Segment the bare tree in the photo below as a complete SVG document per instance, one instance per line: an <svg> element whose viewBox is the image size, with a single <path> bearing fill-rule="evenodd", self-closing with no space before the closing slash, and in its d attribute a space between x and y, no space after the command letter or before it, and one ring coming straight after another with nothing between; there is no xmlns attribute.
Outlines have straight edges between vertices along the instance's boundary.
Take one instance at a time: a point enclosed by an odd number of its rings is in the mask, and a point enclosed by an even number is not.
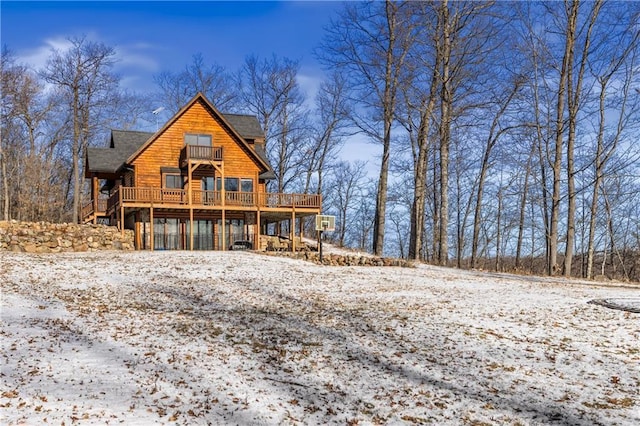
<svg viewBox="0 0 640 426"><path fill-rule="evenodd" d="M191 63L185 66L184 70L176 72L163 71L153 77L160 90L157 96L158 102L170 112L175 113L199 92L203 93L219 110L230 112L237 109L238 96L234 86L232 77L223 66L215 63L207 65L201 52L193 55Z"/></svg>
<svg viewBox="0 0 640 426"><path fill-rule="evenodd" d="M478 179L476 194L474 219L472 243L471 260L470 267L475 269L477 255L483 197L484 189L484 185L490 165L490 161L492 157L492 152L502 135L514 128L519 124L511 125L505 125L500 123L511 102L520 89L523 82L521 76L514 76L511 87L494 101L498 108L492 120L486 140L481 162L481 167Z"/></svg>
<svg viewBox="0 0 640 426"><path fill-rule="evenodd" d="M365 169L366 163L358 161L352 164L344 161L338 163L333 170L332 177L332 205L328 208L336 213L337 224L337 228L334 234L337 244L342 247L346 244L348 233L354 226L353 216L359 202L358 195L362 192L365 176Z"/></svg>
<svg viewBox="0 0 640 426"><path fill-rule="evenodd" d="M4 220L10 220L10 186L8 168L9 161L7 148L8 148L9 135L12 131L11 127L16 114L13 100L11 94L13 89L18 87L19 76L24 73L25 69L17 69L15 63L13 56L6 46L3 46L1 54L0 64L1 80L1 107L0 111L1 115L1 128L2 136L0 139L0 182L2 185L2 216Z"/></svg>
<svg viewBox="0 0 640 426"><path fill-rule="evenodd" d="M266 150L276 175L276 192L282 192L303 176L305 171L303 156L310 139L311 130L308 117L308 112L304 105L305 99L296 80L299 69L299 62L273 55L270 59L261 59L256 56L248 56L238 75L237 82L240 89L240 95L245 111L256 115L261 124L266 136Z"/></svg>
<svg viewBox="0 0 640 426"><path fill-rule="evenodd" d="M567 77L567 108L568 112L567 161L568 206L567 215L567 235L565 248L564 269L564 276L571 276L573 253L575 242L576 191L575 180L575 169L574 165L576 136L578 121L578 114L581 108L583 93L584 76L586 69L592 41L592 34L602 6L602 0L595 0L588 11L587 23L583 27L584 34L581 40L582 46L580 54L577 58L574 46L570 39L577 39L580 35L578 26L579 0L573 0L570 5L564 6L568 16L567 35L567 43L571 48L568 66L569 70ZM576 69L573 65L575 60L579 61Z"/></svg>
<svg viewBox="0 0 640 426"><path fill-rule="evenodd" d="M383 251L392 129L395 119L396 105L402 72L409 49L413 42L414 38L411 8L409 3L399 3L387 1L383 4L375 2L361 3L346 3L344 8L338 19L330 25L323 43L317 53L322 62L329 67L336 68L349 77L349 86L353 99L360 106L354 111L353 122L365 134L382 145L382 154L376 201L375 217L373 232L373 252L380 255Z"/></svg>
<svg viewBox="0 0 640 426"><path fill-rule="evenodd" d="M82 177L81 170L83 166L82 158L89 142L89 125L95 113L94 109L100 98L111 91L117 84L117 78L111 71L115 58L115 49L102 43L90 41L84 36L68 38L71 45L67 51L63 52L54 49L42 73L45 80L55 85L68 104L73 130L71 156L72 154L72 176L73 196L72 219L75 224L78 220L81 198Z"/></svg>
<svg viewBox="0 0 640 426"><path fill-rule="evenodd" d="M36 74L25 66L16 64L5 49L2 62L2 140L0 144L3 197L3 217L34 221L46 219L50 220L64 216L65 207L64 196L59 187L59 176L64 173L65 168L60 168L56 152L61 141L59 137L62 133L53 115L55 106L54 97L46 95L43 85Z"/></svg>
<svg viewBox="0 0 640 426"><path fill-rule="evenodd" d="M319 194L323 192L323 177L327 170L331 161L335 159L338 149L342 146L344 138L348 133L348 118L351 111L346 99L345 88L346 83L344 77L337 73L333 73L328 80L321 83L316 99L315 115L316 121L306 155L306 177L304 185L304 193L310 192L313 175L317 173L318 178L316 192Z"/></svg>
<svg viewBox="0 0 640 426"><path fill-rule="evenodd" d="M593 160L594 172L588 231L586 278L592 279L595 254L595 237L599 208L599 199L608 165L616 153L618 147L633 117L633 113L629 113L630 98L633 94L632 86L635 68L637 67L637 58L640 39L640 31L633 29L634 23L633 18L621 16L616 16L616 24L623 23L623 29L617 34L615 46L608 46L600 61L593 61L591 69L597 82L598 94L598 111L596 152ZM613 116L611 107L607 107L607 97L612 97L617 100L612 104L616 106L617 114L613 129L609 130L607 115ZM618 89L614 91L611 87L614 83L616 78ZM601 69L595 69L599 64ZM608 138L605 133L610 133Z"/></svg>

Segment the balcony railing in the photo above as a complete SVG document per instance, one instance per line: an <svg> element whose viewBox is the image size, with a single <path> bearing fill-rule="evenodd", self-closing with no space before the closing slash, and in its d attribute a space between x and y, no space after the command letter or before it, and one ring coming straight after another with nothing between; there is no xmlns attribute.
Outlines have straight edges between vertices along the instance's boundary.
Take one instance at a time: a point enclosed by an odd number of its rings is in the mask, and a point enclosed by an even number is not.
<svg viewBox="0 0 640 426"><path fill-rule="evenodd" d="M135 187L121 187L109 198L105 211L111 212L116 208L137 205L141 206L186 207L190 206L196 208L212 206L217 206L255 208L302 208L319 209L321 205L321 196L316 194L257 193L250 192L220 191L191 190L191 203L189 203L189 191L182 189L170 189Z"/></svg>
<svg viewBox="0 0 640 426"><path fill-rule="evenodd" d="M185 145L180 152L180 164L182 168L190 161L222 161L222 147L201 146L195 145Z"/></svg>

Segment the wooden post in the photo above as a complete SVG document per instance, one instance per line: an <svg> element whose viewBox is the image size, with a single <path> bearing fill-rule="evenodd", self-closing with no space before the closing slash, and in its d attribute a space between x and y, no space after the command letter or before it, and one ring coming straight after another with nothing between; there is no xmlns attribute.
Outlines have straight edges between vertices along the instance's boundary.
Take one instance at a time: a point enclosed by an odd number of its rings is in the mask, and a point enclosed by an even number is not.
<svg viewBox="0 0 640 426"><path fill-rule="evenodd" d="M220 178L221 182L221 203L222 207L221 214L222 229L221 234L222 247L222 251L227 251L226 242L226 195L225 180L225 176L224 163L222 163L220 168L221 176Z"/></svg>
<svg viewBox="0 0 640 426"><path fill-rule="evenodd" d="M99 190L98 187L98 180L94 175L92 178L92 190L93 212L93 223L97 225L98 207Z"/></svg>
<svg viewBox="0 0 640 426"><path fill-rule="evenodd" d="M121 235L124 236L124 225L125 227L124 220L124 208L123 201L122 186L121 186L117 189L119 190L120 208L120 225Z"/></svg>
<svg viewBox="0 0 640 426"><path fill-rule="evenodd" d="M141 246L141 234L140 230L141 226L141 213L138 209L135 214L135 220L134 241L135 249L140 250Z"/></svg>
<svg viewBox="0 0 640 426"><path fill-rule="evenodd" d="M295 233L296 216L295 215L295 205L292 210L292 214L290 227L291 245L291 249L294 254L296 252Z"/></svg>
<svg viewBox="0 0 640 426"><path fill-rule="evenodd" d="M260 245L261 225L260 210L259 207L256 213L256 224L254 225L256 232L255 230L254 237L254 247L255 251L260 249Z"/></svg>
<svg viewBox="0 0 640 426"><path fill-rule="evenodd" d="M304 235L303 232L304 225L303 227L304 220L302 219L305 219L301 217L300 219L299 217L299 232L301 243Z"/></svg>
<svg viewBox="0 0 640 426"><path fill-rule="evenodd" d="M221 212L221 228L222 226L221 233L221 239L222 251L226 251L227 250L226 243L226 211L224 205Z"/></svg>
<svg viewBox="0 0 640 426"><path fill-rule="evenodd" d="M154 249L154 224L153 209L153 205L151 205L150 210L150 250L153 251Z"/></svg>
<svg viewBox="0 0 640 426"><path fill-rule="evenodd" d="M193 229L194 231L193 221L194 223L193 207L191 206L189 212L190 210L190 250L193 251L194 241L194 236Z"/></svg>
<svg viewBox="0 0 640 426"><path fill-rule="evenodd" d="M193 228L193 213L192 190L192 181L193 171L190 163L188 166L188 201L190 217L190 239L189 243L190 251L192 251L194 243Z"/></svg>
<svg viewBox="0 0 640 426"><path fill-rule="evenodd" d="M125 232L125 221L124 212L125 210L121 203L120 214L121 235L124 236Z"/></svg>

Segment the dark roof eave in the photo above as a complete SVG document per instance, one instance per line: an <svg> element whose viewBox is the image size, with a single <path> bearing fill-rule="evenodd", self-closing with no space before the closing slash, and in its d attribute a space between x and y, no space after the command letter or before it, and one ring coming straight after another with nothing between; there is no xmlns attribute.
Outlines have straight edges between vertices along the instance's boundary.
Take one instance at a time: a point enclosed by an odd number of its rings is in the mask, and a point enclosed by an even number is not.
<svg viewBox="0 0 640 426"><path fill-rule="evenodd" d="M259 175L259 179L267 180L271 180L276 179L275 173L272 171L267 171L265 172L264 172Z"/></svg>

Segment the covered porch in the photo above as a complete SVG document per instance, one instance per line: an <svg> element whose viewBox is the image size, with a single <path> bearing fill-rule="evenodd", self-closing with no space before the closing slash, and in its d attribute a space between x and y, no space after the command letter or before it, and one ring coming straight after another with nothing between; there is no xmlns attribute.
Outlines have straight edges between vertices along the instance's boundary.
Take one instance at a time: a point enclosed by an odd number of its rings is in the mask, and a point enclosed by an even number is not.
<svg viewBox="0 0 640 426"><path fill-rule="evenodd" d="M146 208L138 207L125 207L116 211L111 221L121 229L130 229L134 231L134 239L136 250L234 250L242 249L261 250L278 250L297 251L307 247L301 242L304 236L304 218L317 214L316 212L292 210L288 212L263 210L250 211L246 210L224 209L214 210L206 209L151 207Z"/></svg>

